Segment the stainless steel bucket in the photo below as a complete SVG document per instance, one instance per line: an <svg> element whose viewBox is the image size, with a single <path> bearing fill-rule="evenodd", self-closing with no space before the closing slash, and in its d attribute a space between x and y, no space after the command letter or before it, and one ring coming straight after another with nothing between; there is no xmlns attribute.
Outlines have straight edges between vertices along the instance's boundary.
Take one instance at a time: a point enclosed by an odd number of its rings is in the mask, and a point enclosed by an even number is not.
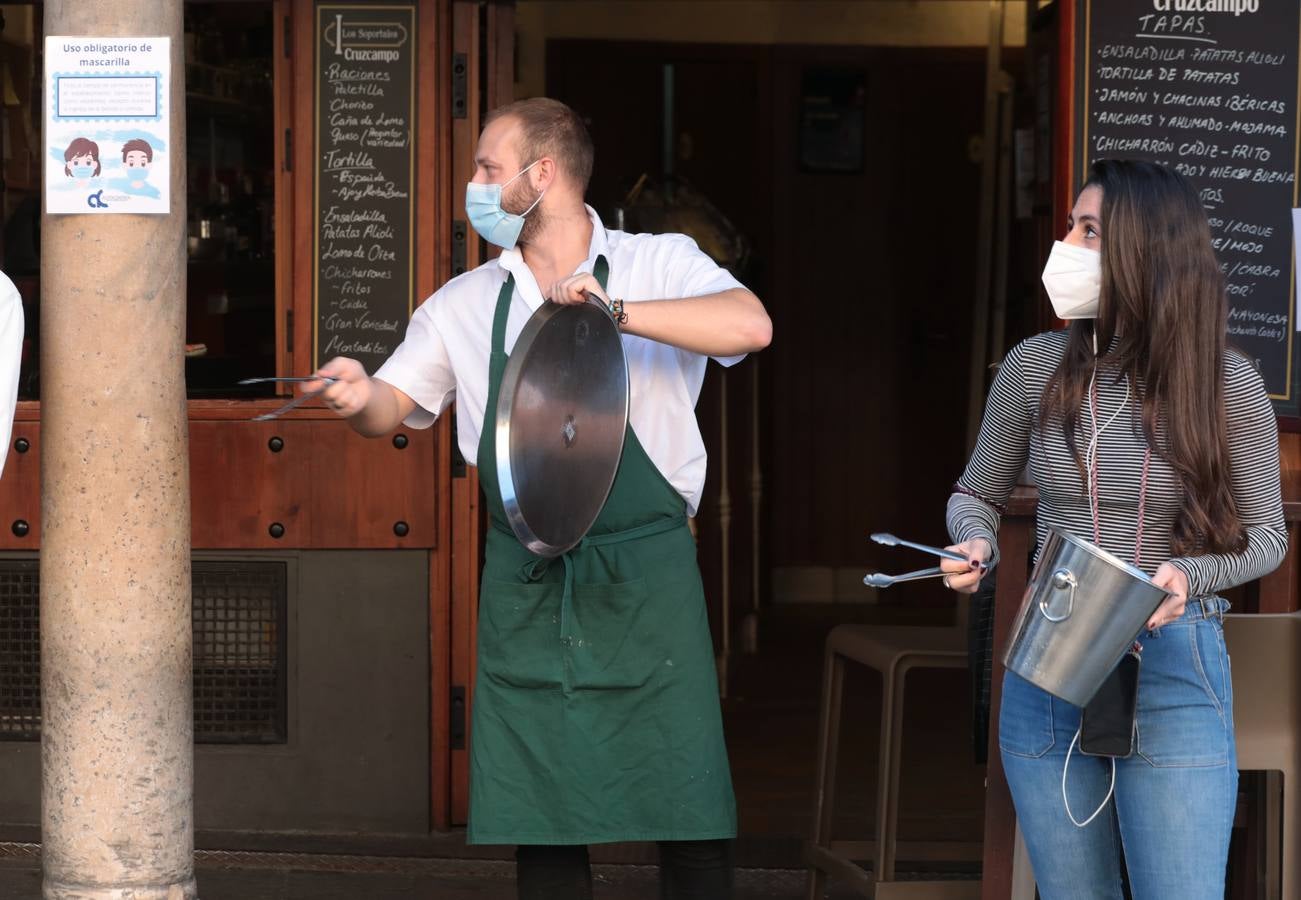
<svg viewBox="0 0 1301 900"><path fill-rule="evenodd" d="M1076 706L1086 706L1168 593L1155 585L1146 574L1087 541L1053 528L1048 535L1024 596L1004 659L1007 668L1044 690Z"/></svg>

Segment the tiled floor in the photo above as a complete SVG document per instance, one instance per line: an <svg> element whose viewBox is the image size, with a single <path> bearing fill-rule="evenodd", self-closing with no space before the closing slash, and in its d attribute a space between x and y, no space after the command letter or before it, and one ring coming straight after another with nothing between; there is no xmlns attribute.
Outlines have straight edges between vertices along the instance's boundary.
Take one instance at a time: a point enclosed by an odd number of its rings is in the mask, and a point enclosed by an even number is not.
<svg viewBox="0 0 1301 900"><path fill-rule="evenodd" d="M515 893L509 864L489 865L449 860L420 873L364 873L312 872L266 869L216 870L200 868L197 877L201 900L469 900L514 900ZM658 900L655 869L638 866L597 866L594 871L596 900ZM733 900L795 900L804 896L804 874L796 870L740 870ZM30 863L20 865L0 864L0 896L8 900L40 900L40 871ZM851 896L833 889L826 897L838 900Z"/></svg>
<svg viewBox="0 0 1301 900"><path fill-rule="evenodd" d="M824 641L831 627L839 622L894 624L933 624L944 619L943 611L905 606L842 605L831 607L792 607L766 610L758 656L737 656L731 694L724 703L724 717L743 840L765 840L763 863L740 850L741 864L797 867L801 864L800 843L810 832ZM919 669L906 677L899 810L901 840L980 842L983 827L984 766L974 764L969 680L965 671ZM837 799L836 835L845 839L867 840L873 836L881 699L881 676L862 667L849 666L846 671Z"/></svg>

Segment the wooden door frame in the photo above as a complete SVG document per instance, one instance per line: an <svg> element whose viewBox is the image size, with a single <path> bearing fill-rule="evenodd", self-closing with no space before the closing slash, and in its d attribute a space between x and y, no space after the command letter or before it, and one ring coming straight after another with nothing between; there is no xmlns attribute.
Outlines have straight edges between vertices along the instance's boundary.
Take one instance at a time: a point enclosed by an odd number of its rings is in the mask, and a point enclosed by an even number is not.
<svg viewBox="0 0 1301 900"><path fill-rule="evenodd" d="M482 4L475 0L451 0L447 13L448 63L445 73L462 64L465 70L456 74L456 80L463 78L466 86L464 108L450 108L450 157L439 170L447 174L441 206L444 216L439 248L446 251L446 277L453 277L451 254L456 243L463 245L466 272L488 260L487 248L465 223L462 199L465 184L474 176L474 153L484 112L512 101L514 78L514 8L512 0ZM452 448L457 461L450 477L451 526L450 579L450 670L445 696L454 691L462 700L456 716L463 722L464 741L450 751L446 823L456 826L468 821L470 725L475 674L479 579L482 561L483 514L475 459L461 459L457 448ZM449 98L453 78L445 78ZM445 416L445 425L450 426L453 416ZM455 438L449 427L449 447Z"/></svg>
<svg viewBox="0 0 1301 900"><path fill-rule="evenodd" d="M417 173L417 193L416 246L429 248L430 252L418 254L416 265L416 298L427 297L450 277L451 261L447 180L450 149L448 122L451 107L450 66L449 0L423 0L418 7L419 68L417 75ZM429 558L430 718L430 793L431 827L445 831L451 824L452 655L453 561L456 536L452 482L452 459L455 437L450 416L437 420L436 490L440 542Z"/></svg>

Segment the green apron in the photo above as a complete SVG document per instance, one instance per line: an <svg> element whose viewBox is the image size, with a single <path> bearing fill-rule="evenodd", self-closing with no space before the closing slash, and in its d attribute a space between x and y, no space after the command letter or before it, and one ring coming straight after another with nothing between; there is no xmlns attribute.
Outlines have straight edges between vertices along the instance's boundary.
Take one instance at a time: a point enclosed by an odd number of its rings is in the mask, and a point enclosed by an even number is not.
<svg viewBox="0 0 1301 900"><path fill-rule="evenodd" d="M621 461L610 496L584 541L558 559L543 559L527 551L512 534L501 501L497 477L494 421L505 363L504 337L514 286L513 275L500 290L493 324L489 391L477 462L490 517L479 606L477 676L472 710L469 843L580 844L617 841L722 839L736 835L735 805L722 729L712 645L694 541L687 525L684 500L660 473L628 426ZM594 273L604 287L609 266L600 256Z"/></svg>

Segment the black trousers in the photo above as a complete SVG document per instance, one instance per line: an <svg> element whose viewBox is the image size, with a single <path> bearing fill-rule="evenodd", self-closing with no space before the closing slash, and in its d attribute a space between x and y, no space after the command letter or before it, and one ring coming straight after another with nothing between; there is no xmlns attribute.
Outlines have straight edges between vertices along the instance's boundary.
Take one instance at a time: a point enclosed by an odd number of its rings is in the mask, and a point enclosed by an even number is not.
<svg viewBox="0 0 1301 900"><path fill-rule="evenodd" d="M731 842L726 840L660 842L660 900L727 900L731 897L732 873ZM516 850L518 900L593 900L592 879L587 846L520 845Z"/></svg>

